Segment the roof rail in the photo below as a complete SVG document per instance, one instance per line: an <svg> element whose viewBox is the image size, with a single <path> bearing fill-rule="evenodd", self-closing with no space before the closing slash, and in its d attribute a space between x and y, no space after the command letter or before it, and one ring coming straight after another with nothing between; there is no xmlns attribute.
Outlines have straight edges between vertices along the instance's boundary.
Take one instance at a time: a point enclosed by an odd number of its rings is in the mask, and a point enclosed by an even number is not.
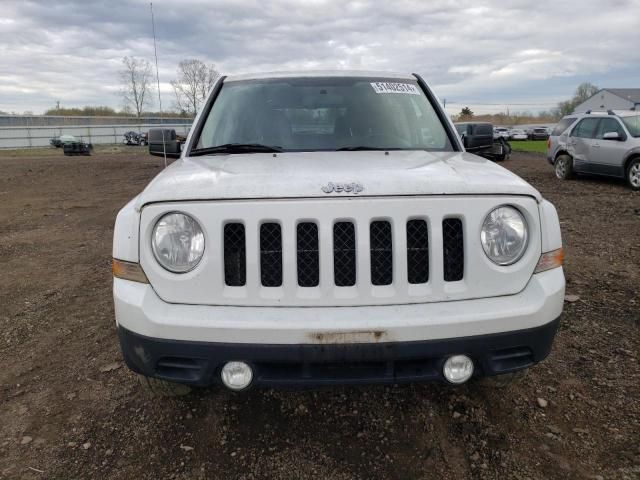
<svg viewBox="0 0 640 480"><path fill-rule="evenodd" d="M603 110L597 110L595 111L590 109L583 113L586 114L601 114L616 115L614 111L610 109L605 111Z"/></svg>

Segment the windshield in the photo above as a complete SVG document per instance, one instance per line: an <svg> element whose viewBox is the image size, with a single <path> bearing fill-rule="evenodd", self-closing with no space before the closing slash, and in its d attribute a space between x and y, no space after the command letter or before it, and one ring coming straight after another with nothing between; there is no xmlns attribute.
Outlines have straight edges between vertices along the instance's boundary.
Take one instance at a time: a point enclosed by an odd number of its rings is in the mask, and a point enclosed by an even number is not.
<svg viewBox="0 0 640 480"><path fill-rule="evenodd" d="M279 151L330 151L342 149L386 149L452 151L453 147L439 117L416 81L378 78L315 77L307 78L272 79L230 82L223 85L206 119L196 146L195 150L231 145L273 147Z"/></svg>
<svg viewBox="0 0 640 480"><path fill-rule="evenodd" d="M631 136L636 137L640 137L640 115L630 116L620 117L623 122L627 128Z"/></svg>

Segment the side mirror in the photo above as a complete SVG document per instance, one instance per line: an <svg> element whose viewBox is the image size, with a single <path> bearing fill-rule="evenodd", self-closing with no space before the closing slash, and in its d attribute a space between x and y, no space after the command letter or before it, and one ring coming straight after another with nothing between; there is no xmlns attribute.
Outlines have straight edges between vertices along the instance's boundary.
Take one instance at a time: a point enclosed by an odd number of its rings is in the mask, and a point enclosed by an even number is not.
<svg viewBox="0 0 640 480"><path fill-rule="evenodd" d="M604 132L603 139L606 140L622 140L622 139L618 132L606 132L605 134Z"/></svg>
<svg viewBox="0 0 640 480"><path fill-rule="evenodd" d="M181 143L177 139L176 133L174 129L166 129L158 128L148 130L148 136L149 154L156 156L164 157L165 153L168 158L179 158L181 153Z"/></svg>

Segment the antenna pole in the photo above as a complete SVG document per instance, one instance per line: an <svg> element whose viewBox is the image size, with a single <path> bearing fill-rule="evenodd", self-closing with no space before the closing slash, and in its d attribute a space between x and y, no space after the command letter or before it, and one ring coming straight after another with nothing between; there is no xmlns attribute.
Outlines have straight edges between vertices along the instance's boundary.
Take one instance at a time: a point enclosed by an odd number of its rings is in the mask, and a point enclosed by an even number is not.
<svg viewBox="0 0 640 480"><path fill-rule="evenodd" d="M153 38L156 73L158 96L160 115L160 121L162 127L162 115L163 115L160 89L160 85L158 63L157 50L156 43L155 24L153 10L153 4L154 3L150 2ZM165 137L165 132L164 128L161 128L162 133L162 137L164 158L164 163L165 169L167 166L166 146Z"/></svg>

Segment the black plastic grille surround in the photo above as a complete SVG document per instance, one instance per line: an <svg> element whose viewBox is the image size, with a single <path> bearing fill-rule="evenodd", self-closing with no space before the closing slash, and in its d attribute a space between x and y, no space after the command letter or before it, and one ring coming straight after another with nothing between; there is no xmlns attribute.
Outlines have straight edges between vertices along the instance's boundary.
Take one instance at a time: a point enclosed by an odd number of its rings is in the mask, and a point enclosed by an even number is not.
<svg viewBox="0 0 640 480"><path fill-rule="evenodd" d="M336 286L352 286L356 284L356 241L355 228L353 222L338 222L334 224L333 232L334 266L334 282Z"/></svg>
<svg viewBox="0 0 640 480"><path fill-rule="evenodd" d="M464 272L464 249L463 228L462 221L457 218L447 218L442 221L443 247L444 281L457 281L462 280Z"/></svg>
<svg viewBox="0 0 640 480"><path fill-rule="evenodd" d="M393 258L392 231L390 222L386 221L375 221L370 223L370 244L371 266L371 281L373 285L390 285L393 281Z"/></svg>
<svg viewBox="0 0 640 480"><path fill-rule="evenodd" d="M246 252L245 229L244 225L240 223L229 223L224 226L224 237L223 241L224 245L224 262L225 284L228 286L244 286L246 283Z"/></svg>
<svg viewBox="0 0 640 480"><path fill-rule="evenodd" d="M429 252L428 229L426 220L415 219L407 222L406 226L407 244L407 279L410 284L420 284L428 282L429 276Z"/></svg>
<svg viewBox="0 0 640 480"><path fill-rule="evenodd" d="M282 285L283 272L282 259L282 239L281 226L276 223L263 223L260 227L260 260L261 284L266 287L278 287Z"/></svg>
<svg viewBox="0 0 640 480"><path fill-rule="evenodd" d="M314 223L306 222L297 224L297 271L298 285L302 287L315 287L319 285L319 251L318 226Z"/></svg>

